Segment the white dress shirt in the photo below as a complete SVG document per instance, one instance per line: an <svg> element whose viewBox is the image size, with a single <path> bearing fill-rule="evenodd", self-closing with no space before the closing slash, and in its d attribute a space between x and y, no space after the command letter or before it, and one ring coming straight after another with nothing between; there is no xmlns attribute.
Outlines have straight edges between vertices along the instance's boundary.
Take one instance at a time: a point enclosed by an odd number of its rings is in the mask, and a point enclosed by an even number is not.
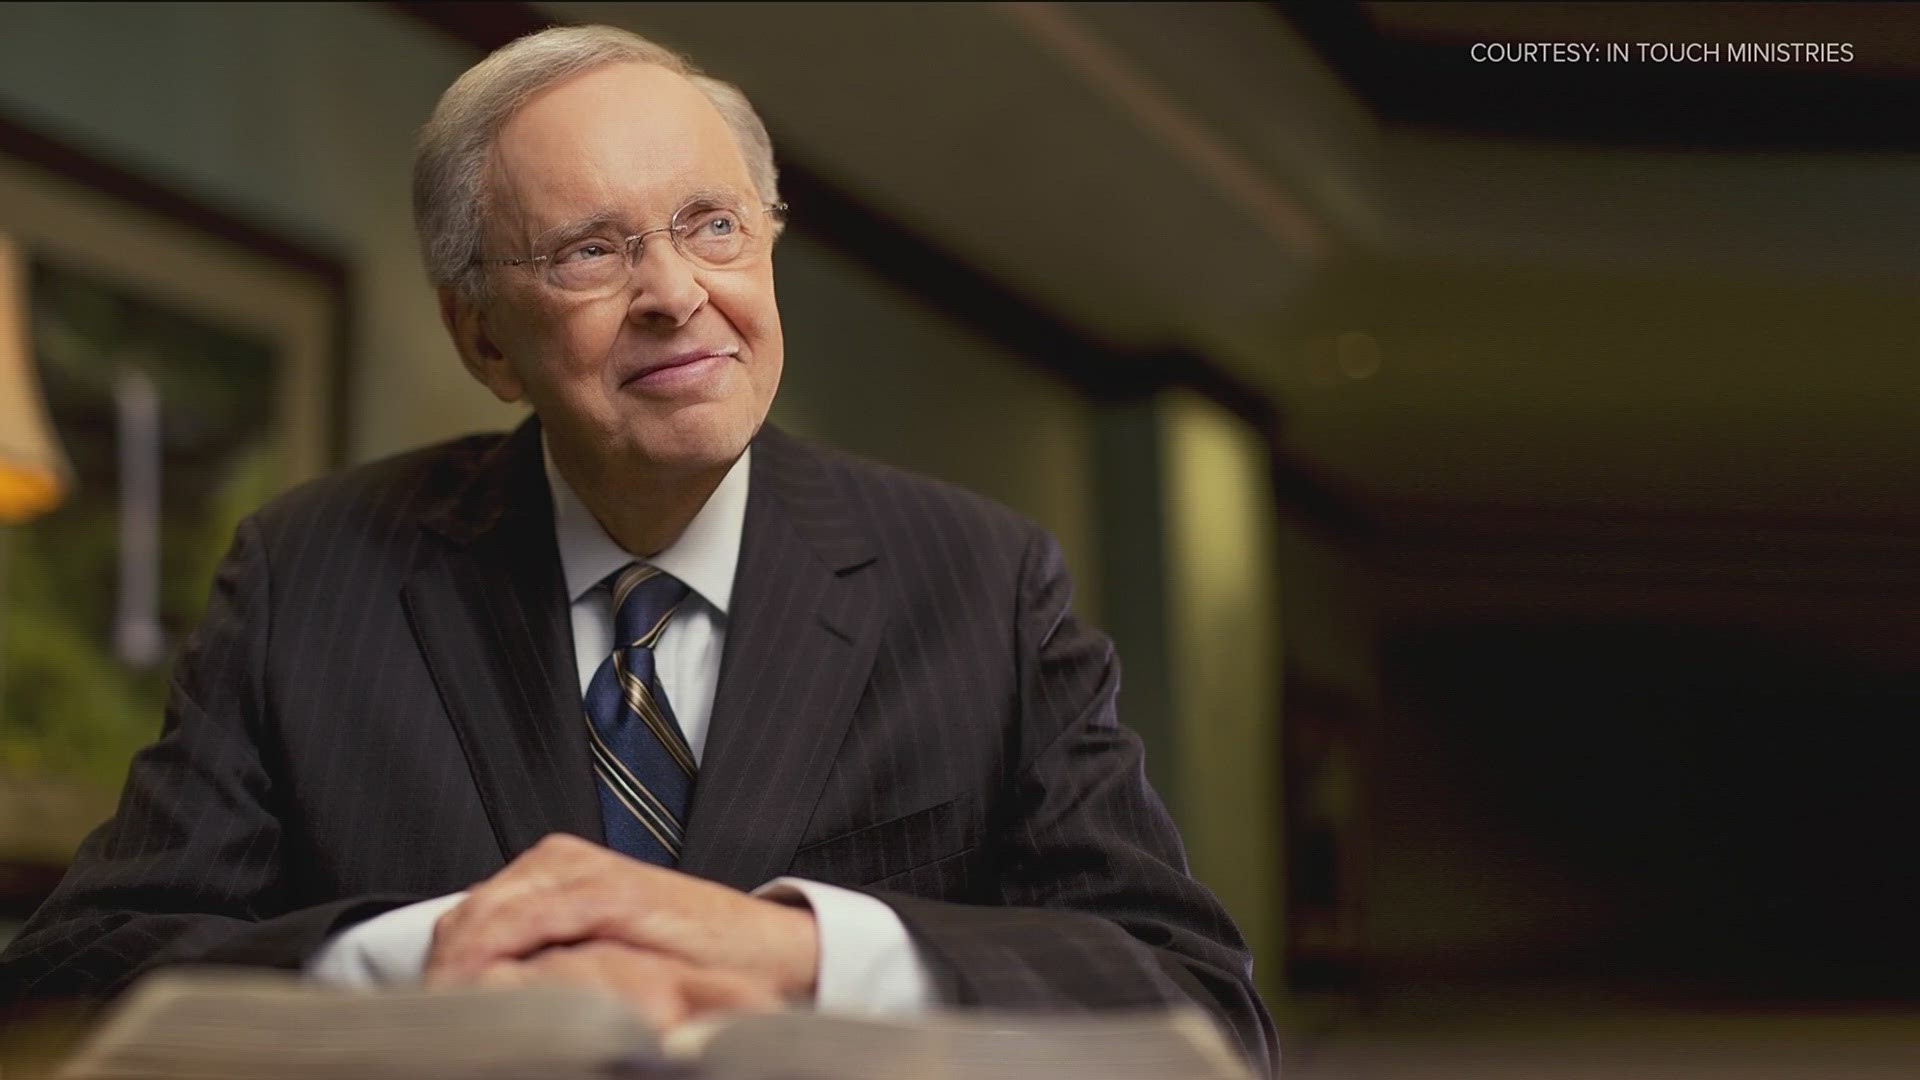
<svg viewBox="0 0 1920 1080"><path fill-rule="evenodd" d="M648 561L688 586L690 591L654 646L656 674L697 762L702 759L720 668L746 510L751 449L741 456L678 540ZM921 1012L937 1003L932 980L922 957L892 908L868 895L817 882L782 876L754 890L754 895L810 906L817 922L820 948L815 1006L824 1010L873 1013ZM633 560L608 534L545 454L546 474L552 494L557 545L568 592L578 679L582 697L600 663L612 652L613 618L610 590L596 587ZM335 935L307 965L308 976L330 984L353 986L405 985L419 981L437 918L460 902L465 893L457 893L386 912Z"/></svg>

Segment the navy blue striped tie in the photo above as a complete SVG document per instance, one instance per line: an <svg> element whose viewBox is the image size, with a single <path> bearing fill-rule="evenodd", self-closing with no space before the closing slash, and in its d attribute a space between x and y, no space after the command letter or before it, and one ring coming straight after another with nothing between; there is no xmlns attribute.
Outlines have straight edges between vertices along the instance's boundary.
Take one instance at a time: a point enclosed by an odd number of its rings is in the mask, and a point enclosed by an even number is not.
<svg viewBox="0 0 1920 1080"><path fill-rule="evenodd" d="M585 697L585 711L609 848L668 868L677 865L695 771L694 759L656 675L653 648L679 603L688 595L689 587L654 567L635 562L612 577L614 648L592 676Z"/></svg>

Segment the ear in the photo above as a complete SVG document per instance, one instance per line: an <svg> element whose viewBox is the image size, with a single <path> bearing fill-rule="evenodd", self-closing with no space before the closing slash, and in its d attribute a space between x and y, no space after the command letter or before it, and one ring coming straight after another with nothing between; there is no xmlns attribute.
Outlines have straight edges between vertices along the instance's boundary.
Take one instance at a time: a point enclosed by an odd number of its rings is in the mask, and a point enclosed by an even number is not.
<svg viewBox="0 0 1920 1080"><path fill-rule="evenodd" d="M512 403L524 398L524 386L508 360L489 335L484 308L452 287L442 286L437 289L442 322L452 338L463 363L471 375L503 402Z"/></svg>

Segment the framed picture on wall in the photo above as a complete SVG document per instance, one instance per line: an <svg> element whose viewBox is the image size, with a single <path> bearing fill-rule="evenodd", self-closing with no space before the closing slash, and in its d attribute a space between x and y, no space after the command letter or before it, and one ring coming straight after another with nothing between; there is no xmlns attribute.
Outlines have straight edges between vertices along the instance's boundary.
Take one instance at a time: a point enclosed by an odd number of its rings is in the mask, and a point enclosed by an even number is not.
<svg viewBox="0 0 1920 1080"><path fill-rule="evenodd" d="M172 659L194 626L237 521L265 499L336 464L342 431L346 275L340 261L0 117L0 253L13 286L0 301L14 341L24 343L27 378L70 469L63 499L49 511L0 532L0 923L23 918L50 887L86 833L111 814L132 753L160 731Z"/></svg>

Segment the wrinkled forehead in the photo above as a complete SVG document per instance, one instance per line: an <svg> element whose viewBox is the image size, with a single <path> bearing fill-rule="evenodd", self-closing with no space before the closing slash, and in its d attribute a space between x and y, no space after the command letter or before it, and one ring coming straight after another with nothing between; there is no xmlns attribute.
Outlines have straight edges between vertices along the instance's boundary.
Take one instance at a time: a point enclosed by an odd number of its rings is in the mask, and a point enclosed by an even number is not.
<svg viewBox="0 0 1920 1080"><path fill-rule="evenodd" d="M751 179L733 133L712 103L687 79L654 65L626 63L605 66L543 90L511 117L496 137L489 169L490 211L486 228L505 238L529 240L563 223L594 215L611 215L635 226L663 224L692 194L729 191L751 198Z"/></svg>

